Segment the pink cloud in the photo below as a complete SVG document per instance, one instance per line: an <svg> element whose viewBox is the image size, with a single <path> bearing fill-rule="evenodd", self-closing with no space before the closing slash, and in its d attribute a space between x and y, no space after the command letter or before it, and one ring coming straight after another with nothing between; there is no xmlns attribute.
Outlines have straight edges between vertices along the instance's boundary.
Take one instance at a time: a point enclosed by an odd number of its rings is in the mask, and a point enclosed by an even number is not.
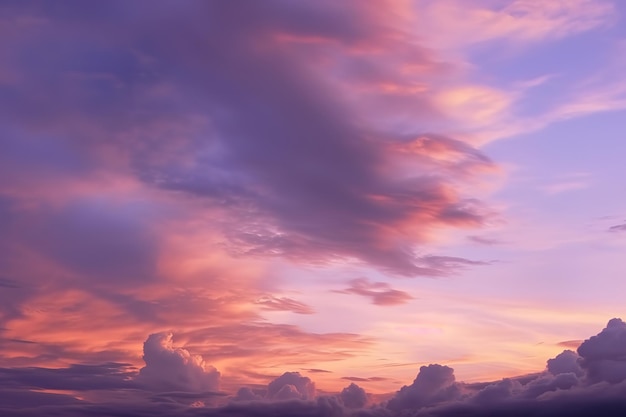
<svg viewBox="0 0 626 417"><path fill-rule="evenodd" d="M405 292L393 289L389 284L382 282L371 282L366 278L358 278L350 281L350 287L346 289L337 292L348 294L354 294L370 298L373 304L384 306L389 306L403 304L415 298Z"/></svg>
<svg viewBox="0 0 626 417"><path fill-rule="evenodd" d="M309 306L305 304L289 298L285 297L264 296L255 301L255 304L261 305L263 310L274 311L291 311L298 314L314 314L315 311Z"/></svg>

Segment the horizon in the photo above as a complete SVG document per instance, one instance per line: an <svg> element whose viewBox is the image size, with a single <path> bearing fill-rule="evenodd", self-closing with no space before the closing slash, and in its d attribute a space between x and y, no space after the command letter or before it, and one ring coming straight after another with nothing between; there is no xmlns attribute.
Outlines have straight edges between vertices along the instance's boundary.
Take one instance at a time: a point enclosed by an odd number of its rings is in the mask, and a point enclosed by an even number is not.
<svg viewBox="0 0 626 417"><path fill-rule="evenodd" d="M479 415L518 407L531 415L580 401L580 413L619 407L626 390L626 334L624 298L626 291L626 163L626 3L616 0L345 0L177 0L84 2L77 0L0 2L0 415L164 414L191 415L290 415L385 417L406 413L427 416Z"/></svg>

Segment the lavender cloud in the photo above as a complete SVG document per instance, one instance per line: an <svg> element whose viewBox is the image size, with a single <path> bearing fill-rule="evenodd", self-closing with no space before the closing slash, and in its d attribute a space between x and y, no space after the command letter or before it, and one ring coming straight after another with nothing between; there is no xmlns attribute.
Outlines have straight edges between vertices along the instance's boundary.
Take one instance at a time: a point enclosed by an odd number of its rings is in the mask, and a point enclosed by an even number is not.
<svg viewBox="0 0 626 417"><path fill-rule="evenodd" d="M584 341L578 348L578 354L582 357L581 366L585 370L587 378L593 382L605 381L611 383L617 383L626 379L626 324L621 319L615 318L609 321L606 327L599 334Z"/></svg>
<svg viewBox="0 0 626 417"><path fill-rule="evenodd" d="M344 405L349 408L363 408L367 404L368 400L365 390L354 383L351 383L348 387L344 388L339 395L339 397Z"/></svg>
<svg viewBox="0 0 626 417"><path fill-rule="evenodd" d="M576 352L569 350L565 350L554 358L547 360L547 370L553 375L557 375L565 373L572 373L577 376L581 376L584 372L580 366L580 356Z"/></svg>
<svg viewBox="0 0 626 417"><path fill-rule="evenodd" d="M144 345L144 359L146 366L140 369L137 381L156 391L217 391L219 387L220 373L214 368L205 364L201 356L197 355L191 355L186 349L173 347L173 333L157 333L149 336Z"/></svg>
<svg viewBox="0 0 626 417"><path fill-rule="evenodd" d="M307 377L302 376L297 372L287 372L269 383L267 390L267 397L270 399L284 400L295 399L305 400L314 398L315 394L315 384Z"/></svg>
<svg viewBox="0 0 626 417"><path fill-rule="evenodd" d="M621 225L616 225L609 227L608 231L611 232L622 232L626 231L626 224L619 224Z"/></svg>
<svg viewBox="0 0 626 417"><path fill-rule="evenodd" d="M461 393L459 388L455 381L454 372L452 368L436 364L432 364L427 366L422 366L417 376L411 385L402 387L395 397L390 400L387 406L390 410L399 411L409 409L417 409L439 403L453 400L460 397Z"/></svg>
<svg viewBox="0 0 626 417"><path fill-rule="evenodd" d="M481 152L451 138L419 133L415 142L361 123L366 117L337 90L333 81L312 70L312 61L297 54L298 39L312 39L344 50L347 61L365 59L351 50L386 43L394 33L385 27L372 3L348 2L339 6L331 2L297 3L278 1L234 5L212 2L175 5L161 1L144 14L128 3L114 1L96 8L72 2L58 4L55 8L7 6L8 13L22 19L34 16L32 31L13 23L3 42L11 59L5 61L6 71L21 75L5 87L2 114L12 132L3 139L18 162L4 165L20 182L41 185L44 173L53 182L110 169L122 172L150 187L190 198L201 198L214 207L228 207L224 231L235 251L251 254L278 254L302 261L353 258L402 275L440 275L450 273L449 264L423 265L414 248L426 241L426 232L435 226L478 227L488 216L473 199L462 196L448 176L460 176L493 165ZM424 48L402 43L397 54L427 67L435 65ZM433 174L441 153L449 153L461 162L446 173ZM397 172L393 168L401 154L413 156L414 172ZM315 59L328 60L333 55L319 48ZM388 69L378 72L382 78L399 77ZM22 167L31 165L39 173L30 176ZM62 44L58 54L49 52ZM373 66L377 57L368 58Z"/></svg>

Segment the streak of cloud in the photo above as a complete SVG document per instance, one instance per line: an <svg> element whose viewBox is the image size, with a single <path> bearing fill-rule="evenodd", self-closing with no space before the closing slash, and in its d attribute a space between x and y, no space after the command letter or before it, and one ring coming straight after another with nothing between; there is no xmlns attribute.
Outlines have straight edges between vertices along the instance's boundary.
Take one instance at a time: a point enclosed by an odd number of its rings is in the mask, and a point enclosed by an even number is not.
<svg viewBox="0 0 626 417"><path fill-rule="evenodd" d="M383 306L389 306L403 304L415 298L405 292L391 288L389 284L382 282L371 282L366 278L358 278L350 281L350 285L347 289L335 291L339 293L360 295L371 299L372 304Z"/></svg>

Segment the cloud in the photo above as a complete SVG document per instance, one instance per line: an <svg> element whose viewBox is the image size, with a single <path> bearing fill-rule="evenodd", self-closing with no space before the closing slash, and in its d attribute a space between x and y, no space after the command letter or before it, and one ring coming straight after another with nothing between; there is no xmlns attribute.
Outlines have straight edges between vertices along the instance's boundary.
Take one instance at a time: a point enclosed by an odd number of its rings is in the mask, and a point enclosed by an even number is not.
<svg viewBox="0 0 626 417"><path fill-rule="evenodd" d="M304 370L311 373L332 373L332 371L321 369L314 368L311 368L307 369L302 369Z"/></svg>
<svg viewBox="0 0 626 417"><path fill-rule="evenodd" d="M11 375L41 389L69 389L82 383L75 369L56 372L67 380L50 382L41 366L77 361L124 360L149 329L184 325L185 349L175 347L163 337L146 341L146 365L136 380L88 369L96 381L91 385L126 390L132 382L163 393L152 397L164 403L182 391L214 390L220 375L192 351L212 362L228 359L233 374L250 363L273 372L285 365L318 366L321 361L356 357L373 342L354 333L313 334L293 326L256 322L258 308L306 313L312 310L298 301L274 295L255 307L255 296L268 290L250 289L268 275L246 265L269 256L282 256L299 263L346 261L363 263L397 275L443 276L482 263L454 256L421 256L433 231L443 227L476 228L488 221L490 214L464 183L495 166L484 153L454 137L432 132L429 120L441 121L429 95L440 89L429 76L443 77L451 65L420 44L394 2L295 2L272 0L262 4L156 2L147 10L120 0L92 6L74 0L49 7L14 3L2 5L0 32L0 179L0 264L11 280L1 282L0 306L4 340L2 354L14 364L38 365L31 375L22 369ZM462 110L474 101L480 115L507 111L508 97L489 87L449 91L448 104L460 98ZM358 291L379 305L398 304L411 298L406 293L368 281ZM286 401L273 409L337 410L332 400L308 403ZM88 408L95 414L119 414L112 406L80 404L65 411L76 414ZM213 259L217 247L229 249L230 259L245 259L246 268ZM215 232L205 240L184 244L198 225ZM282 384L276 398L303 395L297 383ZM190 256L171 256L173 248L183 252L197 246ZM518 7L515 12L535 16L543 13ZM164 407L155 414L181 411ZM126 414L143 412L129 405Z"/></svg>
<svg viewBox="0 0 626 417"><path fill-rule="evenodd" d="M547 360L547 370L553 375L557 375L565 373L572 373L579 377L583 375L583 371L579 364L580 356L576 352L569 350L565 350L554 358Z"/></svg>
<svg viewBox="0 0 626 417"><path fill-rule="evenodd" d="M206 365L201 356L197 355L191 355L186 349L173 347L173 333L162 332L150 335L144 344L144 353L143 358L146 364L140 371L136 380L150 389L157 391L189 391L198 392L219 390L220 373L215 368Z"/></svg>
<svg viewBox="0 0 626 417"><path fill-rule="evenodd" d="M507 242L505 242L497 239L481 236L471 235L473 236L468 236L467 239L475 243L488 246L501 245Z"/></svg>
<svg viewBox="0 0 626 417"><path fill-rule="evenodd" d="M136 371L127 364L117 363L107 363L98 365L91 365L73 364L66 368L44 368L40 367L20 368L0 368L0 387L19 389L60 390L74 391L97 390L130 389L139 387L132 380L136 375Z"/></svg>
<svg viewBox="0 0 626 417"><path fill-rule="evenodd" d="M20 288L20 285L14 280L7 278L0 277L0 287L9 288Z"/></svg>
<svg viewBox="0 0 626 417"><path fill-rule="evenodd" d="M582 344L583 340L568 340L566 341L562 341L557 343L558 346L564 347L572 349L576 349Z"/></svg>
<svg viewBox="0 0 626 417"><path fill-rule="evenodd" d="M427 366L422 366L416 378L411 385L402 387L393 398L389 401L387 406L390 410L397 411L409 409L417 409L435 404L452 400L460 397L460 390L458 386L455 382L454 372L452 368L436 364L432 364Z"/></svg>
<svg viewBox="0 0 626 417"><path fill-rule="evenodd" d="M372 303L376 305L387 306L403 304L408 302L414 298L406 292L393 289L386 282L371 282L366 278L358 278L350 281L350 287L346 289L334 292L349 294L355 294L370 298Z"/></svg>
<svg viewBox="0 0 626 417"><path fill-rule="evenodd" d="M0 411L7 415L34 416L38 415L91 416L124 414L130 416L258 416L375 417L394 417L405 415L420 417L434 417L511 415L538 416L554 415L578 417L599 415L619 416L626 411L626 381L622 372L626 357L623 351L626 344L626 322L613 318L599 334L588 339L580 346L578 354L568 349L547 362L546 371L488 383L462 383L455 381L453 368L437 364L422 366L412 384L404 386L386 402L372 405L364 390L353 383L335 395L316 395L314 382L296 372L287 372L271 381L266 388L243 387L226 403L210 405L218 393L196 389L208 387L202 375L211 374L211 384L215 383L216 371L201 366L201 358L192 356L185 350L172 348L170 334L152 334L146 342L146 367L138 374L125 364L77 365L58 369L28 368L0 369L0 398L6 399L0 406ZM157 378L159 390L179 377L176 390L151 393L155 386L147 383L145 369L150 368L163 378ZM96 391L98 396L77 399L72 392L87 396ZM61 393L50 394L33 390L55 390ZM162 366L153 365L158 358ZM168 382L163 381L167 370Z"/></svg>
<svg viewBox="0 0 626 417"><path fill-rule="evenodd" d="M272 399L281 400L298 399L305 400L315 398L315 384L307 377L302 376L297 372L287 372L269 383L267 389L267 398Z"/></svg>
<svg viewBox="0 0 626 417"><path fill-rule="evenodd" d="M290 298L284 297L264 296L255 301L255 304L261 305L263 310L272 311L290 311L299 314L314 314L315 312L310 306Z"/></svg>
<svg viewBox="0 0 626 417"><path fill-rule="evenodd" d="M512 396L522 390L522 385L517 381L507 378L500 381L488 385L473 396L470 401L477 404L491 404L504 401Z"/></svg>
<svg viewBox="0 0 626 417"><path fill-rule="evenodd" d="M0 412L4 409L3 414L8 416L13 415L17 415L18 410L23 410L28 405L37 404L39 413L41 408L48 406L60 405L64 406L81 403L81 401L71 396L67 395L43 392L23 390L4 390L0 391ZM34 412L32 415L36 415Z"/></svg>
<svg viewBox="0 0 626 417"><path fill-rule="evenodd" d="M542 376L533 380L524 386L524 388L520 394L521 396L529 398L539 398L543 393L567 390L578 385L579 381L577 374L571 373L562 373L552 376Z"/></svg>
<svg viewBox="0 0 626 417"><path fill-rule="evenodd" d="M608 231L611 232L626 232L626 224L619 224L621 225L616 225L609 227Z"/></svg>
<svg viewBox="0 0 626 417"><path fill-rule="evenodd" d="M485 1L479 1L470 3L455 1L444 3L428 0L421 3L421 10L428 19L420 32L440 46L459 48L487 42L500 42L523 43L552 41L609 25L614 22L615 4L609 1L578 0L554 3L545 3L521 0L515 0L496 3ZM441 32L428 22L457 22L450 31Z"/></svg>
<svg viewBox="0 0 626 417"><path fill-rule="evenodd" d="M545 185L540 187L544 192L550 195L554 195L559 194L570 191L584 189L590 187L590 181L585 179L581 180L572 180L568 181L556 182L552 184Z"/></svg>
<svg viewBox="0 0 626 417"><path fill-rule="evenodd" d="M371 114L382 114L379 110L359 104L384 99L391 119L402 113L407 120L429 120L432 112L423 94L399 93L417 83L405 68L420 67L419 75L441 66L429 51L386 23L394 15L366 2L276 2L232 6L217 2L153 6L151 12L138 17L136 7L117 1L98 7L99 14L77 3L52 10L14 6L8 10L16 22L34 15L32 31L11 22L12 35L2 40L11 59L3 60L7 72L21 75L4 87L19 103L2 107L3 120L11 133L1 136L16 163L4 166L21 185L19 192L51 189L43 184L75 184L78 176L89 184L111 170L159 196L175 195L179 201L200 201L220 214L215 224L236 254L288 257L303 262L328 262L338 258L359 261L400 275L444 275L455 271L425 266L416 249L429 241L429 231L442 227L480 227L489 216L479 202L463 194L459 183L494 164L478 150L455 139L425 132L423 126L413 126L401 135L387 123L375 123ZM79 236L88 237L85 248L71 246L71 241L50 254L86 271L97 271L98 262L89 256L107 249L116 256L115 262L103 263L123 275L149 275L151 248L136 258L139 265L116 262L124 257L110 246L116 228L100 230L97 223L74 225ZM61 54L49 54L51 44L66 44ZM363 90L371 91L369 100L352 100ZM339 67L335 72L323 67L329 60ZM357 71L364 86L350 80ZM26 49L39 51L27 57L19 52ZM382 50L388 50L389 61L381 60ZM23 167L31 165L37 174L31 175ZM205 42L201 39L221 39L221 42ZM123 39L106 34L124 33ZM60 197L69 198L66 186ZM334 59L337 49L344 58ZM72 258L65 251L76 249ZM302 56L303 47L312 54Z"/></svg>
<svg viewBox="0 0 626 417"><path fill-rule="evenodd" d="M360 377L346 376L341 378L342 379L355 382L377 381L384 381L388 379L389 378L379 377Z"/></svg>
<svg viewBox="0 0 626 417"><path fill-rule="evenodd" d="M150 217L150 208L126 202L120 205L107 201L102 197L77 201L59 210L46 208L29 216L24 216L37 226L22 232L27 244L77 273L83 280L119 281L131 284L155 279L157 251L154 234L150 230L147 221Z"/></svg>
<svg viewBox="0 0 626 417"><path fill-rule="evenodd" d="M237 392L235 396L232 399L232 401L259 401L263 399L263 396L254 392L251 388L247 387L241 387Z"/></svg>
<svg viewBox="0 0 626 417"><path fill-rule="evenodd" d="M609 416L618 416L626 410L626 403L623 396L626 391L626 376L624 372L626 361L624 350L626 346L626 324L620 319L612 319L600 333L584 341L578 349L578 353L568 350L547 361L547 372L527 378L507 379L488 385L477 392L454 402L440 405L418 414L426 416L446 416L523 415L527 416L558 415L577 417L597 415L598 411Z"/></svg>
<svg viewBox="0 0 626 417"><path fill-rule="evenodd" d="M367 404L368 400L365 390L354 383L351 383L350 385L342 390L339 397L344 405L349 408L363 408Z"/></svg>
<svg viewBox="0 0 626 417"><path fill-rule="evenodd" d="M578 348L578 354L582 357L581 366L586 371L586 375L589 380L594 382L605 381L611 383L617 383L626 379L626 324L621 319L615 318L609 321L606 327L599 334L584 341Z"/></svg>

